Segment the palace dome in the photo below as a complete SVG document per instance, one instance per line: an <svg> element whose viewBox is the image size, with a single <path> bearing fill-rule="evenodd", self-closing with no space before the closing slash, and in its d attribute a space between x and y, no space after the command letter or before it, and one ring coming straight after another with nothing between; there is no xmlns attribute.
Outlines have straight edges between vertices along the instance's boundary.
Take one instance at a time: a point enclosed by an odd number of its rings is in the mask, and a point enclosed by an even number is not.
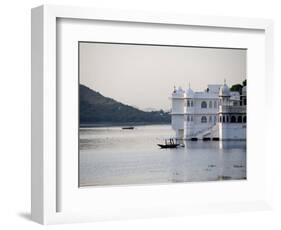
<svg viewBox="0 0 281 230"><path fill-rule="evenodd" d="M186 91L186 96L189 97L193 97L194 93L194 91L189 87Z"/></svg>
<svg viewBox="0 0 281 230"><path fill-rule="evenodd" d="M184 94L184 91L180 86L177 91L177 94L182 95Z"/></svg>
<svg viewBox="0 0 281 230"><path fill-rule="evenodd" d="M182 88L180 87L179 86L178 91L179 93L183 93L184 92Z"/></svg>
<svg viewBox="0 0 281 230"><path fill-rule="evenodd" d="M178 89L175 87L174 86L174 90L172 95L176 97L183 97L184 95L184 91L180 86Z"/></svg>
<svg viewBox="0 0 281 230"><path fill-rule="evenodd" d="M225 84L224 85L220 87L219 96L225 97L229 97L230 95L230 91L229 87Z"/></svg>

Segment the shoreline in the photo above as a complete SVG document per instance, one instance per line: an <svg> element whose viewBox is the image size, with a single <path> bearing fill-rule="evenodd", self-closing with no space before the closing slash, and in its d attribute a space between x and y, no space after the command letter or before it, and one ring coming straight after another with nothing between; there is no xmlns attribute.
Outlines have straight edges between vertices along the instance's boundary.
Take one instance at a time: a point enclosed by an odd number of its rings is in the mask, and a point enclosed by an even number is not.
<svg viewBox="0 0 281 230"><path fill-rule="evenodd" d="M114 127L124 127L131 126L135 127L140 126L157 125L171 125L171 123L157 123L139 122L138 123L134 122L131 123L129 122L125 123L98 123L92 124L94 123L85 124L81 124L80 123L79 128L91 128Z"/></svg>

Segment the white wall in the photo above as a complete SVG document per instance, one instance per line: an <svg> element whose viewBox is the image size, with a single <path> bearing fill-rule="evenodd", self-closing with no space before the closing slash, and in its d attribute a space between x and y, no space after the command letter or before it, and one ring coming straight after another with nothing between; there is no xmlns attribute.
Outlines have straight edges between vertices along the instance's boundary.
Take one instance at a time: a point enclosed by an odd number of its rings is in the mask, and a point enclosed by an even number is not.
<svg viewBox="0 0 281 230"><path fill-rule="evenodd" d="M253 17L263 17L275 19L275 73L277 77L274 86L280 90L281 82L281 67L280 63L281 57L281 18L279 1L263 0L259 1L243 0L214 0L210 1L196 0L191 1L185 0L172 0L168 1L162 0L78 0L48 0L44 1L32 0L10 0L1 2L0 14L1 32L1 50L0 54L1 72L0 96L2 109L0 114L1 146L0 174L1 178L0 203L0 223L1 229L41 229L43 227L28 220L30 204L30 8L43 3L67 4L122 9L149 10L176 12L180 13ZM168 218L144 220L107 222L74 225L50 226L44 229L148 229L235 229L281 229L280 217L281 213L280 206L281 191L280 168L281 156L278 141L272 143L273 155L275 159L278 179L275 188L276 211L272 212L237 213L230 215L217 215L191 216L183 218ZM281 116L279 107L272 116L272 122ZM280 122L275 122L276 128L280 130ZM280 98L280 92L275 94Z"/></svg>
<svg viewBox="0 0 281 230"><path fill-rule="evenodd" d="M246 125L242 123L219 123L219 136L221 140L240 140L238 139L245 140L246 138Z"/></svg>
<svg viewBox="0 0 281 230"><path fill-rule="evenodd" d="M176 138L181 138L181 134L180 136L181 131L179 132L178 130L183 130L184 125L184 121L185 115L184 117L185 107L185 102L184 95L182 94L180 95L174 95L174 97L175 98L171 99L172 107L172 113L176 114L174 115L172 115L171 119L172 127L176 132ZM181 99L178 97L182 97Z"/></svg>
<svg viewBox="0 0 281 230"><path fill-rule="evenodd" d="M175 130L179 129L183 129L184 125L184 117L186 116L182 115L172 115L171 121L172 125L172 128Z"/></svg>
<svg viewBox="0 0 281 230"><path fill-rule="evenodd" d="M205 130L210 127L212 127L215 123L215 116L217 120L217 114L219 110L219 104L218 106L219 100L217 99L199 99L195 98L197 99L193 99L193 107L186 107L186 110L189 115L190 113L194 121L190 122L185 122L185 138L187 138L187 136L193 135L199 132L200 131ZM207 122L202 124L201 120L202 116L206 116L207 120ZM204 100L207 104L207 108L201 108L201 104ZM212 101L212 105L211 109L209 106L209 102ZM212 117L212 121L210 123L209 119L210 115ZM216 109L214 106L214 101L216 101ZM192 115L195 114L197 115Z"/></svg>

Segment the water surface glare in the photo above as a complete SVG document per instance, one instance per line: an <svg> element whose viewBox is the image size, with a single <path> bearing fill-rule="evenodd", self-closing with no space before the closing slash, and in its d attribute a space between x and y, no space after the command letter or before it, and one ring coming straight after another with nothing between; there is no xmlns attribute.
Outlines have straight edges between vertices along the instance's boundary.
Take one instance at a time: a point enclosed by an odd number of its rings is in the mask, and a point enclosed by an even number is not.
<svg viewBox="0 0 281 230"><path fill-rule="evenodd" d="M163 143L164 138L172 137L174 133L170 125L151 125L149 126L138 126L133 130L124 130L120 127L92 128L80 128L80 161L79 174L80 186L94 186L115 185L138 184L172 183L183 182L190 182L246 179L246 141L198 141L194 142L188 141L184 142L185 147L180 147L176 149L160 149L156 143Z"/></svg>

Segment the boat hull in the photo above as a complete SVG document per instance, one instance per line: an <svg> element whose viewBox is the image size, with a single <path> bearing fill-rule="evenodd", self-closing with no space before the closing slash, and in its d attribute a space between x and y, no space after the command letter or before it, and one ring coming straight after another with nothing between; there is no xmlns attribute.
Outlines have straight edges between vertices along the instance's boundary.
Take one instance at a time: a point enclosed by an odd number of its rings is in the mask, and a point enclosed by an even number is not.
<svg viewBox="0 0 281 230"><path fill-rule="evenodd" d="M173 144L167 145L159 144L157 145L161 148L176 148L180 145L178 144Z"/></svg>

